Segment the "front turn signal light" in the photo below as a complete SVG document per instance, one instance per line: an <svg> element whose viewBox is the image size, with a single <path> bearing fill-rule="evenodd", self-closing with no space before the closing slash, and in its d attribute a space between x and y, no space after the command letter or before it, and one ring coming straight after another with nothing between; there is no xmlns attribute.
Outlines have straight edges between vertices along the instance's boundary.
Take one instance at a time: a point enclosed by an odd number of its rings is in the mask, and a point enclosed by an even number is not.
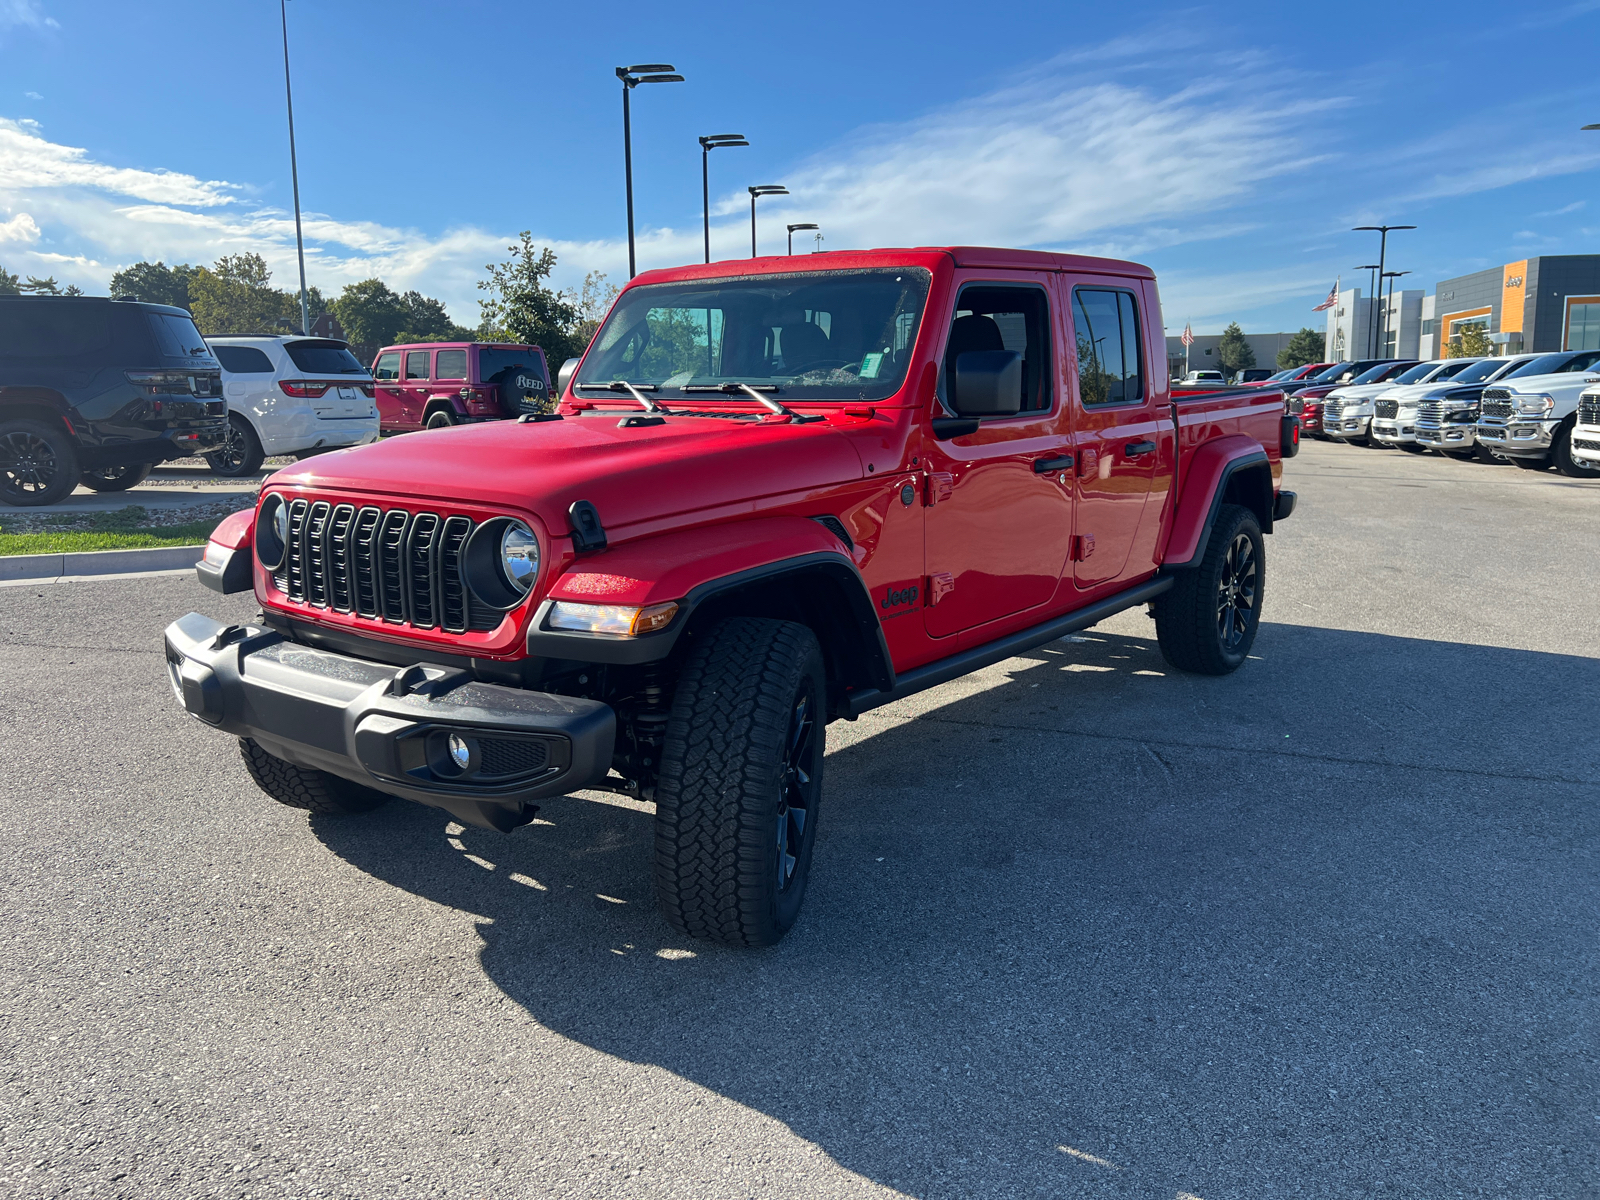
<svg viewBox="0 0 1600 1200"><path fill-rule="evenodd" d="M644 607L601 605L558 601L553 603L545 625L548 629L601 634L625 637L636 637L660 631L669 625L680 607L676 601Z"/></svg>

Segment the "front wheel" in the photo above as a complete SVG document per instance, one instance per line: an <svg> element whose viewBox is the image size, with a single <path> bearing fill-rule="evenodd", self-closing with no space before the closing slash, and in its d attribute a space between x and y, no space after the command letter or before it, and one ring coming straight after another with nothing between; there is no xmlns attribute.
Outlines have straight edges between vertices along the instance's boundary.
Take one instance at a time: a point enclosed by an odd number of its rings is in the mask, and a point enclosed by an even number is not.
<svg viewBox="0 0 1600 1200"><path fill-rule="evenodd" d="M89 469L83 472L80 478L81 484L97 492L117 492L129 490L145 480L153 471L153 464L142 463Z"/></svg>
<svg viewBox="0 0 1600 1200"><path fill-rule="evenodd" d="M1173 587L1155 600L1155 618L1159 646L1166 661L1179 670L1218 676L1232 672L1245 661L1259 626L1264 578L1264 540L1256 515L1240 505L1222 505L1199 566L1178 573Z"/></svg>
<svg viewBox="0 0 1600 1200"><path fill-rule="evenodd" d="M796 921L809 876L821 790L824 751L826 683L820 647L809 627L785 621L740 617L721 622L699 638L680 675L664 742L655 799L655 880L658 902L669 923L684 934L733 946L762 946L776 943Z"/></svg>
<svg viewBox="0 0 1600 1200"><path fill-rule="evenodd" d="M1600 467L1574 458L1571 452L1571 438L1573 430L1571 425L1562 428L1557 432L1552 449L1552 457L1553 464L1559 473L1569 478L1590 479L1600 478Z"/></svg>
<svg viewBox="0 0 1600 1200"><path fill-rule="evenodd" d="M249 774L262 791L283 805L322 815L356 814L374 809L392 799L389 795L359 785L327 772L299 766L269 753L252 739L244 738L240 740L240 751Z"/></svg>

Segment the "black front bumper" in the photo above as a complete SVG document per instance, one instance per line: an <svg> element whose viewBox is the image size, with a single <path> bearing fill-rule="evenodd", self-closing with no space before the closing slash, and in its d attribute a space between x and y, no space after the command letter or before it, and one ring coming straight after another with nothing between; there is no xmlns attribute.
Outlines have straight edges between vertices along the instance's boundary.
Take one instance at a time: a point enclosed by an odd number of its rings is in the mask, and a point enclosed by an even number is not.
<svg viewBox="0 0 1600 1200"><path fill-rule="evenodd" d="M428 664L400 668L303 646L260 626L225 625L195 612L169 625L164 634L166 660L174 692L188 713L219 731L252 739L273 755L385 792L441 808L467 823L506 831L531 819L534 800L591 786L605 777L613 757L615 713L601 702L476 682L466 673ZM469 749L469 762L460 767L448 752L452 733Z"/></svg>

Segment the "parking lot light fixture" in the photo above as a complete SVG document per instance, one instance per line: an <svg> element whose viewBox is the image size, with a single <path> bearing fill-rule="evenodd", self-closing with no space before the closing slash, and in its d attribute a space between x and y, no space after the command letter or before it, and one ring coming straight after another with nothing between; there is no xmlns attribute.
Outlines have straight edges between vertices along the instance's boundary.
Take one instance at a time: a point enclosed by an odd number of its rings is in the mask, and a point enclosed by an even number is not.
<svg viewBox="0 0 1600 1200"><path fill-rule="evenodd" d="M795 224L789 224L786 226L788 234L788 255L792 257L793 251L793 233L798 230L816 230L820 227L814 223L799 223Z"/></svg>
<svg viewBox="0 0 1600 1200"><path fill-rule="evenodd" d="M1395 279L1411 273L1410 271L1401 271L1397 272L1385 272L1382 277L1389 279L1389 286L1388 299L1385 304L1384 315L1384 342L1385 348L1387 343L1387 323L1389 310L1392 305L1394 283ZM1398 331L1397 333L1396 358L1398 358ZM1385 356L1387 351L1381 351Z"/></svg>
<svg viewBox="0 0 1600 1200"><path fill-rule="evenodd" d="M705 263L710 263L709 224L709 198L708 165L709 152L715 148L750 146L744 135L731 133L700 136L698 140L702 148L704 239Z"/></svg>
<svg viewBox="0 0 1600 1200"><path fill-rule="evenodd" d="M1380 225L1372 226L1353 227L1353 231L1380 231L1379 285L1380 293L1379 298L1381 301L1381 281L1386 252L1386 241L1388 232L1402 230L1414 230L1417 226L1409 225ZM1384 331L1380 325L1377 337L1381 340ZM1379 316L1381 321L1382 315L1381 310Z"/></svg>
<svg viewBox="0 0 1600 1200"><path fill-rule="evenodd" d="M683 82L685 78L670 64L640 64L632 66L615 68L615 73L623 86L623 111L626 201L629 265L629 279L636 275L636 259L631 159L631 130L630 91L639 84Z"/></svg>
<svg viewBox="0 0 1600 1200"><path fill-rule="evenodd" d="M1581 127L1581 131L1591 131L1600 130L1600 123L1590 124Z"/></svg>
<svg viewBox="0 0 1600 1200"><path fill-rule="evenodd" d="M747 188L751 198L751 218L752 258L757 257L756 201L758 197L765 196L789 195L787 188L781 185L755 185Z"/></svg>

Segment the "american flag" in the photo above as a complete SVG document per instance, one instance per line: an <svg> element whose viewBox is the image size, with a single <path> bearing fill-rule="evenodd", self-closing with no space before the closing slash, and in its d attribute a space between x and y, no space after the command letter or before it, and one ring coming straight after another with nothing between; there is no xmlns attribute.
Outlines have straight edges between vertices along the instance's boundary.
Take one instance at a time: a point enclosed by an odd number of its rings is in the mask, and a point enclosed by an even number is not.
<svg viewBox="0 0 1600 1200"><path fill-rule="evenodd" d="M1180 338L1181 343L1186 347L1190 346L1194 343L1194 338L1190 324L1186 322L1184 330Z"/></svg>
<svg viewBox="0 0 1600 1200"><path fill-rule="evenodd" d="M1312 311L1324 311L1333 307L1337 304L1338 300L1339 285L1337 281L1326 299L1320 304L1314 307Z"/></svg>

